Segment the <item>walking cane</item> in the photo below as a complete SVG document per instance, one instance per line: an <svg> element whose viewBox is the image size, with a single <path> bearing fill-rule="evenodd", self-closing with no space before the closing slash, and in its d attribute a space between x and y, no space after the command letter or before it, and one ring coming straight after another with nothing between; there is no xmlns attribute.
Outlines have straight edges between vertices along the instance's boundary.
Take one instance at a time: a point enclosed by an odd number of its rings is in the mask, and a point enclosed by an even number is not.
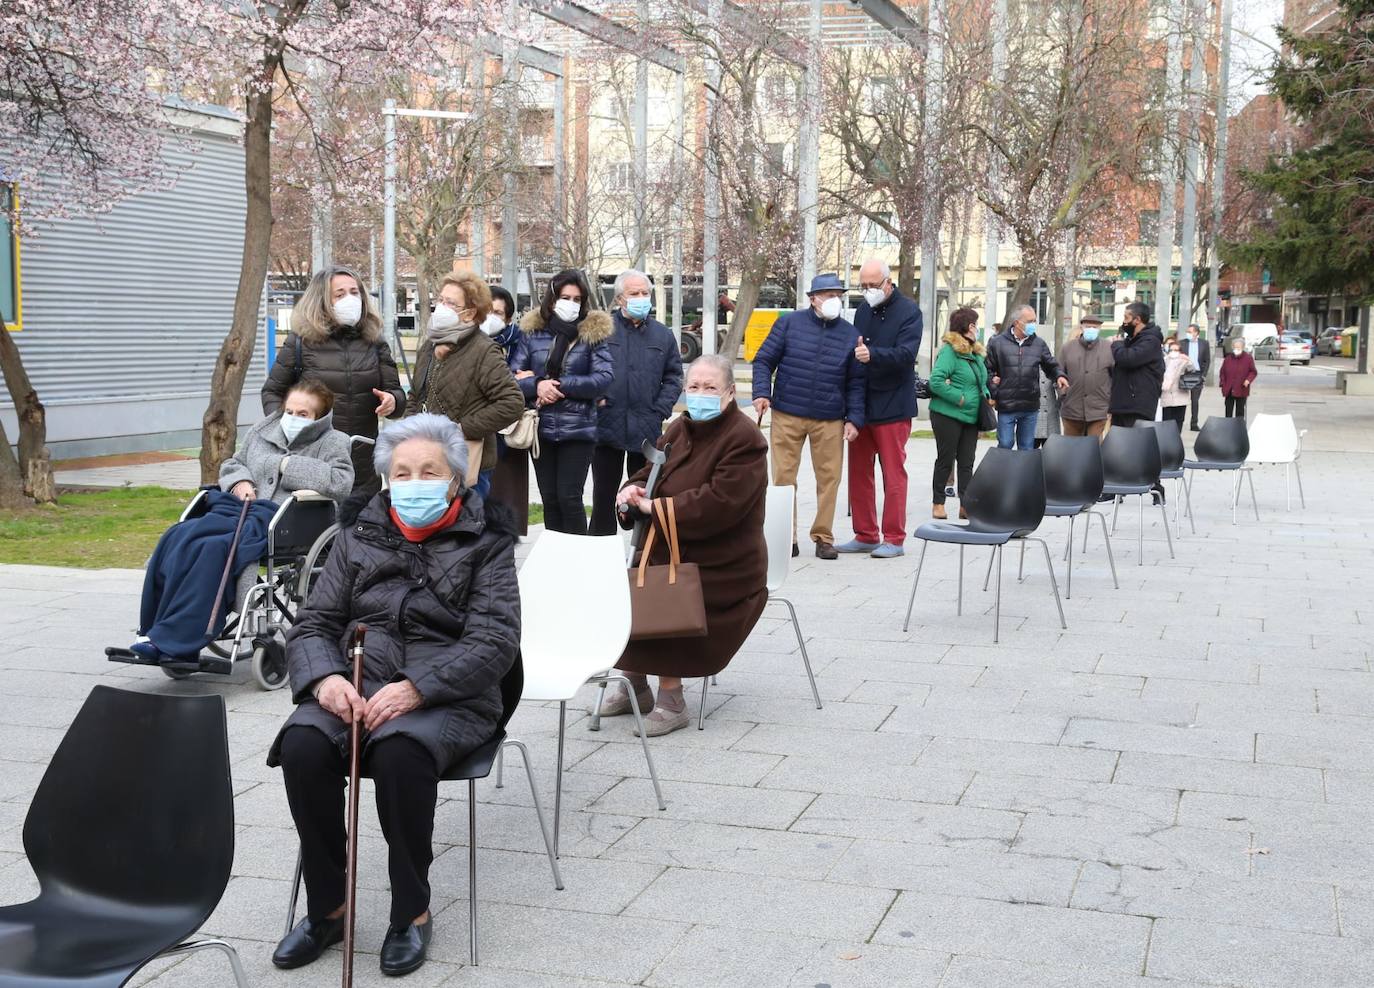
<svg viewBox="0 0 1374 988"><path fill-rule="evenodd" d="M230 576L233 569L238 548L247 514L252 503L252 499L245 498L242 504L223 573L220 580L215 601L206 630L207 635L214 636L216 629L216 623L219 617L223 599Z"/></svg>
<svg viewBox="0 0 1374 988"><path fill-rule="evenodd" d="M343 948L342 988L352 988L355 933L357 866L357 832L359 809L360 763L362 726L359 721L350 720L350 760L349 765L345 918ZM353 666L353 686L356 693L362 696L364 643L367 627L359 623L354 630L350 653Z"/></svg>
<svg viewBox="0 0 1374 988"><path fill-rule="evenodd" d="M662 466L666 461L671 448L671 443L665 443L661 450L656 447L651 440L645 440L640 452L651 465L650 471L645 484L645 498L652 499ZM634 522L629 558L626 564L632 564L634 551L642 546L650 520L649 516L641 514Z"/></svg>

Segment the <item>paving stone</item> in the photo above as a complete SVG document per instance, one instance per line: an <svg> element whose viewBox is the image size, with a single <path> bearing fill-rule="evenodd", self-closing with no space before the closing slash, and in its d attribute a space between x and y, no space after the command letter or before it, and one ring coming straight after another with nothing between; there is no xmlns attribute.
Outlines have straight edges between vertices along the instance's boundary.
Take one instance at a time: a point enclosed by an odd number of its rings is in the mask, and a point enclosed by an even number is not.
<svg viewBox="0 0 1374 988"><path fill-rule="evenodd" d="M935 737L969 738L1051 745L1059 740L1068 721L1067 717L980 711L973 717L968 710L942 710L907 704L898 706L882 726L882 732L903 732Z"/></svg>
<svg viewBox="0 0 1374 988"><path fill-rule="evenodd" d="M1120 783L1174 789L1315 800L1322 799L1322 772L1314 768L1249 763L1238 761L1132 751L1123 751L1113 779Z"/></svg>
<svg viewBox="0 0 1374 988"><path fill-rule="evenodd" d="M644 983L655 988L697 988L707 984L724 988L754 988L759 984L761 971L768 971L779 985L787 984L789 975L804 968L809 957L824 946L825 940L802 935L806 930L765 932L746 928L711 926L694 926L654 970Z"/></svg>
<svg viewBox="0 0 1374 988"><path fill-rule="evenodd" d="M1061 741L1062 745L1125 751L1145 751L1160 754L1178 754L1249 761L1254 757L1254 735L1242 732L1173 727L1168 725L1140 724L1084 718L1075 718L1070 721Z"/></svg>
<svg viewBox="0 0 1374 988"><path fill-rule="evenodd" d="M1363 770L1374 764L1374 741L1356 741L1344 742L1337 740L1261 733L1257 736L1256 762L1306 766L1321 768Z"/></svg>
<svg viewBox="0 0 1374 988"><path fill-rule="evenodd" d="M1342 938L1200 922L1196 920L1161 919L1155 923L1146 973L1157 977L1183 979L1204 977L1210 982L1259 988L1293 988L1298 985L1319 985L1323 988L1362 988L1374 982L1374 941L1350 937Z"/></svg>
<svg viewBox="0 0 1374 988"><path fill-rule="evenodd" d="M780 763L782 755L732 750L720 751L684 748L672 748L654 743L651 748L657 773L662 781L711 782L744 787L755 784ZM599 775L649 778L648 767L641 745L636 743L632 745L606 745L577 762L576 771L566 772L565 777L585 771Z"/></svg>
<svg viewBox="0 0 1374 988"><path fill-rule="evenodd" d="M926 747L928 739L917 735L833 729L806 728L761 724L736 743L733 750L759 752L781 755L800 753L833 760L850 759L896 765L912 765Z"/></svg>
<svg viewBox="0 0 1374 988"><path fill-rule="evenodd" d="M611 860L641 862L665 867L675 866L781 877L823 878L852 842L845 838L699 822L645 818L604 853Z"/></svg>
<svg viewBox="0 0 1374 988"><path fill-rule="evenodd" d="M936 738L927 746L918 763L920 768L945 770L962 769L974 771L992 770L998 773L1105 781L1110 780L1117 761L1117 753L1084 748L997 741Z"/></svg>
<svg viewBox="0 0 1374 988"><path fill-rule="evenodd" d="M1130 976L1118 971L1090 971L1078 966L1050 965L1012 962L971 956L955 956L939 988L1203 988L1199 983Z"/></svg>
<svg viewBox="0 0 1374 988"><path fill-rule="evenodd" d="M728 819L739 826L786 829L817 796L811 793L685 782L674 782L665 786L664 795L669 809L663 811L657 810L647 783L636 780L624 780L590 806L594 814L613 813L637 817L662 816L669 819L715 822Z"/></svg>
<svg viewBox="0 0 1374 988"><path fill-rule="evenodd" d="M963 806L974 806L1018 812L1077 817L1117 824L1130 820L1145 829L1175 824L1179 797L1175 792L1116 783L1105 783L1066 779L1041 779L1024 776L1002 776L989 772L980 772L961 796L959 803Z"/></svg>
<svg viewBox="0 0 1374 988"><path fill-rule="evenodd" d="M803 969L796 973L788 983L789 988L889 988L899 984L905 988L937 988L944 985L942 978L950 960L943 954L904 947L892 947L875 944L838 941L824 945L811 955Z"/></svg>
<svg viewBox="0 0 1374 988"><path fill-rule="evenodd" d="M1084 818L1034 813L1028 814L1010 849L1014 853L1091 860L1165 870L1204 871L1233 876L1245 876L1250 868L1248 835L1203 829L1172 826L1154 826L1135 820L1116 822L1100 820L1085 822Z"/></svg>
<svg viewBox="0 0 1374 988"><path fill-rule="evenodd" d="M766 699L758 697L735 696L708 715L708 728L716 720L792 725L813 728L825 728L832 727L850 730L875 730L886 721L893 711L893 704L831 701L818 711L812 701L802 698L784 698Z"/></svg>
<svg viewBox="0 0 1374 988"><path fill-rule="evenodd" d="M983 899L902 892L882 923L875 939L883 944L904 944L922 949L1034 963L1094 966L1126 974L1138 974L1144 965L1152 921L1144 918L1029 904L1015 904Z"/></svg>
<svg viewBox="0 0 1374 988"><path fill-rule="evenodd" d="M895 766L863 761L848 761L791 756L785 759L758 783L758 787L864 796L874 794L885 798L913 800L930 803L956 803L973 777L973 771L930 769L919 766Z"/></svg>
<svg viewBox="0 0 1374 988"><path fill-rule="evenodd" d="M1021 823L1020 814L969 807L928 804L863 796L844 796L821 794L790 828L795 832L800 832L941 844L977 844L993 849L1004 849L1016 834Z"/></svg>

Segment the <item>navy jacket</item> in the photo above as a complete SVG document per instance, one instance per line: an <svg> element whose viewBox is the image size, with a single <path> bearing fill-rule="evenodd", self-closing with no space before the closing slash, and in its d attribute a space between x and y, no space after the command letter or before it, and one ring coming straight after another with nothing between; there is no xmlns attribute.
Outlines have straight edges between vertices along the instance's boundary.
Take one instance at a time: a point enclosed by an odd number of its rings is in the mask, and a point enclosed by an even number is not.
<svg viewBox="0 0 1374 988"><path fill-rule="evenodd" d="M1040 405L1040 388L1039 379L1041 372L1052 381L1063 375L1047 343L1039 336L1031 336L1018 345L1011 329L1007 328L991 337L986 343L986 362L989 373L989 389L999 412L1039 411ZM1000 384L992 385L991 378L1000 377Z"/></svg>
<svg viewBox="0 0 1374 988"><path fill-rule="evenodd" d="M192 661L215 636L205 632L244 502L231 494L213 490L207 493L208 509L204 515L175 524L162 535L147 565L140 610L140 634L147 635L162 652ZM215 631L222 629L229 611L236 609L238 603L234 598L237 576L267 554L267 528L279 505L265 499L250 502Z"/></svg>
<svg viewBox="0 0 1374 988"><path fill-rule="evenodd" d="M637 453L645 440L656 441L661 434L663 422L670 417L683 388L683 368L675 337L666 326L651 317L636 327L620 308L612 313L614 331L608 342L613 361L613 380L598 413L598 443Z"/></svg>
<svg viewBox="0 0 1374 988"><path fill-rule="evenodd" d="M858 335L852 324L841 317L826 323L810 307L779 316L754 358L752 398L769 398L774 409L787 414L822 420L843 419L861 428L866 422L865 395L866 368L856 360L853 352Z"/></svg>
<svg viewBox="0 0 1374 988"><path fill-rule="evenodd" d="M870 358L866 366L866 423L876 425L915 418L917 414L915 391L915 364L923 332L923 315L916 302L904 296L894 287L889 297L875 308L862 301L856 312L854 323L858 336L863 338L870 351Z"/></svg>
<svg viewBox="0 0 1374 988"><path fill-rule="evenodd" d="M1153 419L1161 396L1164 372L1163 335L1160 328L1152 322L1128 337L1121 333L1112 342L1114 365L1111 370L1112 379L1109 411L1114 415L1132 415Z"/></svg>
<svg viewBox="0 0 1374 988"><path fill-rule="evenodd" d="M602 311L590 311L580 324L577 341L567 350L559 382L565 399L539 409L539 434L541 442L585 441L594 442L597 437L597 402L610 388L613 375L609 339L613 330L610 317ZM536 407L537 383L545 377L545 368L554 337L545 327L539 309L527 313L520 323L524 336L517 344L511 364L513 372L532 371L534 375L518 381L528 407Z"/></svg>

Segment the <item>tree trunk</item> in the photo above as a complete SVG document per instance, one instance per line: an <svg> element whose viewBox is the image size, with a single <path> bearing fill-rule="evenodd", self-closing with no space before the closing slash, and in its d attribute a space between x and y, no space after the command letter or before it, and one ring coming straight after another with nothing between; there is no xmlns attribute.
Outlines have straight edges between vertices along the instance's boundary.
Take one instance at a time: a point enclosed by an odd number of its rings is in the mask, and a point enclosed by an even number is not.
<svg viewBox="0 0 1374 988"><path fill-rule="evenodd" d="M27 502L24 493L24 484L21 472L2 422L0 422L0 509L14 510L25 506Z"/></svg>
<svg viewBox="0 0 1374 988"><path fill-rule="evenodd" d="M214 484L222 462L234 453L237 437L237 419L243 386L254 351L260 303L268 267L272 223L271 202L271 159L272 91L251 95L248 101L248 120L244 131L246 214L240 274L230 330L221 348L212 377L210 401L203 418L200 460L202 484ZM276 72L264 70L264 74L272 78Z"/></svg>
<svg viewBox="0 0 1374 988"><path fill-rule="evenodd" d="M729 328L719 352L730 359L732 363L738 359L740 347L743 341L745 329L757 304L761 287L766 276L767 258L756 255L741 273L741 280L735 303L735 310L730 320ZM715 300L709 300L709 304L715 304ZM703 299L703 304L708 304L708 300Z"/></svg>
<svg viewBox="0 0 1374 988"><path fill-rule="evenodd" d="M421 255L415 258L416 274L415 328L419 339L423 340L427 330L432 311L430 303L431 291L431 282L429 261Z"/></svg>
<svg viewBox="0 0 1374 988"><path fill-rule="evenodd" d="M49 503L55 500L55 485L51 467L50 454L46 444L46 425L45 410L25 371L20 352L10 334L0 328L0 366L7 389L14 403L19 425L17 464L25 493L36 501Z"/></svg>

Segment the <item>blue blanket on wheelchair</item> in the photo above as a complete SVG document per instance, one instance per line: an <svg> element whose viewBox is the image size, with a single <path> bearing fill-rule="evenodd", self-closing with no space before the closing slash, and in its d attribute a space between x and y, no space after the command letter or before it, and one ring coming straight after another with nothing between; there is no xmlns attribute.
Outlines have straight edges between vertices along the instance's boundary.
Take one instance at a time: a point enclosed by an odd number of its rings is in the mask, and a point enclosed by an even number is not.
<svg viewBox="0 0 1374 988"><path fill-rule="evenodd" d="M211 634L206 631L243 503L237 497L220 491L208 491L208 511L202 516L175 524L162 536L147 566L141 603L140 634L148 636L161 653L194 662L202 649L221 634L228 613L236 608L238 602L233 599L238 574L267 555L269 524L278 507L273 501L255 500L249 507L216 625Z"/></svg>

